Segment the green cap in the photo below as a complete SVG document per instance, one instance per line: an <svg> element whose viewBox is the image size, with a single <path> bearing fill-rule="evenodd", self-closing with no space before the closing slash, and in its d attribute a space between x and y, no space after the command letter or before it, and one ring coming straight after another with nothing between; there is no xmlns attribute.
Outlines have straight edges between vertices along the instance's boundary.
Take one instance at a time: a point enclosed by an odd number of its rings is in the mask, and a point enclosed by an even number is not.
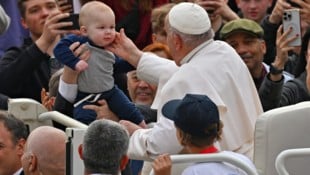
<svg viewBox="0 0 310 175"><path fill-rule="evenodd" d="M234 33L237 32L244 32L255 36L259 38L262 38L264 34L264 32L262 28L259 24L252 20L246 19L235 19L237 20L233 20L225 24L223 27L220 31L220 38L224 40L229 36Z"/></svg>

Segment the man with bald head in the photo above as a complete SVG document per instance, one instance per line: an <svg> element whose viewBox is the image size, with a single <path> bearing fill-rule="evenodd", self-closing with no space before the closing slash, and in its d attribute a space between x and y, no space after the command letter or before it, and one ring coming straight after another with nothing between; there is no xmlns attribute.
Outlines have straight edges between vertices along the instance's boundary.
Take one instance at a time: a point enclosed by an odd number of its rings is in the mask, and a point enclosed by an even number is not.
<svg viewBox="0 0 310 175"><path fill-rule="evenodd" d="M43 126L37 128L31 132L29 136L24 150L24 154L21 159L24 172L25 175L64 175L65 171L65 148L66 136L64 132L60 130L53 127L47 126Z"/></svg>

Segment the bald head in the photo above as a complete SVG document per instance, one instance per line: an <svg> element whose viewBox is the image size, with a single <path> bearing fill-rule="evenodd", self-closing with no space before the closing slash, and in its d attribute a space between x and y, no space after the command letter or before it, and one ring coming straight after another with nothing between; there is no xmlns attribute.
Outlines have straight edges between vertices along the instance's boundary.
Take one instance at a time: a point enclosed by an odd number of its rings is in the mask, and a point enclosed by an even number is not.
<svg viewBox="0 0 310 175"><path fill-rule="evenodd" d="M79 20L80 26L85 25L89 25L87 24L93 20L97 20L98 14L99 13L108 13L113 15L111 16L114 16L114 12L113 11L109 6L102 2L98 1L91 1L82 6L81 11L80 9ZM100 20L99 18L98 20Z"/></svg>
<svg viewBox="0 0 310 175"><path fill-rule="evenodd" d="M48 126L43 126L37 128L31 132L28 138L26 145L25 151L25 155L30 155L36 158L36 164L39 168L38 172L39 170L43 174L63 175L65 172L65 147L66 137L65 133L61 130ZM24 163L23 166L25 168ZM26 175L28 174L25 172Z"/></svg>

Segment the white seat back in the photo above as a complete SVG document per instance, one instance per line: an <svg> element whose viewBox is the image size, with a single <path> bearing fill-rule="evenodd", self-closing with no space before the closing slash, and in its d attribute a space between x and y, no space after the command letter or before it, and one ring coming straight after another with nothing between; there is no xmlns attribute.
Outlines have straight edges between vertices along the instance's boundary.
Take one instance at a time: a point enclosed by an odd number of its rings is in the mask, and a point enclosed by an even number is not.
<svg viewBox="0 0 310 175"><path fill-rule="evenodd" d="M30 131L40 126L47 125L51 126L53 125L51 120L38 121L38 117L39 115L45 112L47 112L47 109L40 103L32 99L20 98L16 99L9 99L8 106L8 112L12 114L17 118L21 120L28 126Z"/></svg>
<svg viewBox="0 0 310 175"><path fill-rule="evenodd" d="M254 155L254 163L260 175L277 175L275 167L275 161L278 154L282 151L288 149L297 148L301 148L310 147L310 137L309 139L310 131L310 102L303 102L298 104L279 108L263 113L258 119L256 123L255 130ZM309 174L309 172L305 167L309 166L310 158L293 158L287 161L288 167L287 167L290 172L295 175L302 175Z"/></svg>
<svg viewBox="0 0 310 175"><path fill-rule="evenodd" d="M286 166L286 161L291 158L296 158L301 157L299 158L306 157L310 157L310 148L299 148L297 149L290 149L282 151L277 157L276 160L276 169L279 175L288 175L290 174L287 170ZM310 172L310 167L308 167L308 172ZM294 174L294 173L291 172L291 174ZM305 168L304 170L306 170Z"/></svg>
<svg viewBox="0 0 310 175"><path fill-rule="evenodd" d="M81 128L87 128L87 125L84 124L67 116L56 111L47 111L47 109L40 103L36 101L31 99L20 98L18 99L10 99L8 105L8 112L9 112L15 116L15 117L20 119L29 127L29 131L31 131L36 128L40 126L47 126L45 125L51 126L53 125L52 121L56 121L61 124L68 127Z"/></svg>
<svg viewBox="0 0 310 175"><path fill-rule="evenodd" d="M190 165L194 163L219 162L226 162L239 168L246 172L249 175L258 175L255 169L254 169L247 164L247 163L240 159L220 152L221 153L203 154L195 154L171 155L172 167L172 175L180 175L185 168ZM154 175L153 169L150 174L150 175Z"/></svg>

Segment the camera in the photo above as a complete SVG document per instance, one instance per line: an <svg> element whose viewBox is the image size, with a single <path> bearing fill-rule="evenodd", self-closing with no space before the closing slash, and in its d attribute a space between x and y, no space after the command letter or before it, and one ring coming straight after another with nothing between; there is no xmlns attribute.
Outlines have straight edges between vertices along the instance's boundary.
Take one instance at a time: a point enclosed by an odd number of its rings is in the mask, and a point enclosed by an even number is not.
<svg viewBox="0 0 310 175"><path fill-rule="evenodd" d="M289 10L285 10L283 14L283 21L282 19L283 27L283 31L285 32L291 28L292 28L292 31L289 33L287 37L290 38L295 36L298 35L298 38L297 38L289 43L289 46L300 46L301 44L301 36L300 19L300 13L299 9L287 9Z"/></svg>

